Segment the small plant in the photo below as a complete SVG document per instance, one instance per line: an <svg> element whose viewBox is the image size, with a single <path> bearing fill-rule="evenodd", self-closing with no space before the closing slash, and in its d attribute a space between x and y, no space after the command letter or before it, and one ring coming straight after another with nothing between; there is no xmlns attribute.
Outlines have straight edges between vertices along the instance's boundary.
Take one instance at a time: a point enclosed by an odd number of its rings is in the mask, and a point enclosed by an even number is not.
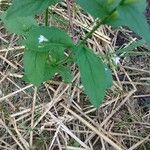
<svg viewBox="0 0 150 150"><path fill-rule="evenodd" d="M41 85L44 81L50 80L56 73L60 74L65 82L71 82L72 78L72 75L68 64L73 61L78 65L80 72L81 76L81 80L84 87L86 93L89 97L91 102L95 107L99 107L103 100L105 95L105 90L112 86L112 77L111 72L107 66L103 62L100 57L93 53L92 50L86 47L86 43L87 39L91 37L94 32L103 24L111 25L112 27L127 26L132 30L141 36L146 42L150 44L150 32L148 24L146 19L144 15L144 11L146 7L146 0L75 0L76 4L80 6L84 10L91 14L95 18L97 18L97 22L93 29L77 44L73 43L72 39L68 36L66 32L59 29L51 26L49 27L47 23L48 17L48 13L47 8L52 5L61 2L61 0L13 0L12 4L7 11L2 14L1 18L5 25L8 31L24 36L24 40L21 41L21 44L25 46L24 56L23 60L25 73L24 74L24 79L37 86ZM44 11L46 11L45 24L45 26L39 26L35 19L35 15L39 14ZM64 51L67 49L71 50L69 56L64 55Z"/></svg>

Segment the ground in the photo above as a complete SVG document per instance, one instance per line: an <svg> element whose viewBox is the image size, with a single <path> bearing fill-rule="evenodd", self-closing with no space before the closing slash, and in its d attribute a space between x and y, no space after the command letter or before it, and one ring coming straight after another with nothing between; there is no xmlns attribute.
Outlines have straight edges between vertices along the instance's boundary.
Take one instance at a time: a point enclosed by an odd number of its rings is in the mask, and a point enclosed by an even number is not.
<svg viewBox="0 0 150 150"><path fill-rule="evenodd" d="M140 38L134 33L126 28L113 29L109 26L102 26L93 34L92 38L88 40L88 47L92 48L97 55L105 54L113 54L123 47L129 48L129 52L118 54L120 58L120 62L116 67L111 60L111 68L113 76L113 86L107 91L105 99L102 105L97 109L95 108L89 103L88 98L84 93L80 81L80 75L78 69L75 64L72 64L71 68L74 75L74 78L71 84L67 84L61 81L60 77L56 76L53 81L48 81L38 88L38 89L32 85L23 81L22 76L24 72L22 58L24 50L23 46L18 45L17 41L20 37L7 31L1 21L0 26L0 118L0 150L7 150L73 150L116 150L116 145L122 149L131 150L150 150L150 62L150 53L148 48L146 45L142 45L134 49L130 49L131 44L138 40ZM72 13L72 22L70 22L68 13L66 3L62 3L52 8L53 14L49 19L49 24L59 26L68 32L75 42L84 36L93 26L93 18L90 16L78 10L78 6ZM43 22L43 15L37 17L37 19L42 26ZM146 15L149 22L149 9L146 10ZM0 11L4 10L7 5L3 4ZM109 61L104 59L105 63Z"/></svg>

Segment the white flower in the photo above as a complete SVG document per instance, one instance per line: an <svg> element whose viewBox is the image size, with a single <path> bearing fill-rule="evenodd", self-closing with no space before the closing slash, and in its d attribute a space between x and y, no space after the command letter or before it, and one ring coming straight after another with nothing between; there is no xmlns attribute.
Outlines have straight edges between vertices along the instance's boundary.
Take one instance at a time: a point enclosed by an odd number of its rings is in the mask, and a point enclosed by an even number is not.
<svg viewBox="0 0 150 150"><path fill-rule="evenodd" d="M120 63L120 57L116 56L113 58L114 63L117 65Z"/></svg>
<svg viewBox="0 0 150 150"><path fill-rule="evenodd" d="M108 68L105 68L105 71L108 71Z"/></svg>
<svg viewBox="0 0 150 150"><path fill-rule="evenodd" d="M38 39L39 43L46 42L49 40L42 35L40 35Z"/></svg>

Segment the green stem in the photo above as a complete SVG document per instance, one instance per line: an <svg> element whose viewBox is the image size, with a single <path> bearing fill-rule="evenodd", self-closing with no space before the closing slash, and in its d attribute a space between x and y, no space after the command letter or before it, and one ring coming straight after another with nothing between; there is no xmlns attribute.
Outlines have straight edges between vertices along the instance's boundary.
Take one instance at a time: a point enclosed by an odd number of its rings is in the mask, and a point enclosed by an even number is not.
<svg viewBox="0 0 150 150"><path fill-rule="evenodd" d="M45 14L45 26L48 26L48 17L49 11L47 7Z"/></svg>
<svg viewBox="0 0 150 150"><path fill-rule="evenodd" d="M86 40L92 36L92 35L100 26L101 25L103 24L102 20L101 22L98 22L88 34L87 32L87 34L83 40L81 42L82 44L86 42Z"/></svg>
<svg viewBox="0 0 150 150"><path fill-rule="evenodd" d="M100 21L98 21L98 22L88 34L87 32L87 34L83 40L82 40L80 44L84 44L88 38L90 38L95 31L103 24L104 24L107 19L115 12L116 8L112 10L109 14L109 15L104 18Z"/></svg>

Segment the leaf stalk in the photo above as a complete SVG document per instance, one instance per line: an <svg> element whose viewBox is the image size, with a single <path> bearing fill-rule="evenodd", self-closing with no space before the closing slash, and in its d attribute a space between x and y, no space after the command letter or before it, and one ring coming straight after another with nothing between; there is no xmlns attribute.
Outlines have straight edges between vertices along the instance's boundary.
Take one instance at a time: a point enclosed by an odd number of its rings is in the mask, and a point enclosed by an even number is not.
<svg viewBox="0 0 150 150"><path fill-rule="evenodd" d="M45 26L48 26L48 21L49 13L49 9L47 8L45 12Z"/></svg>

